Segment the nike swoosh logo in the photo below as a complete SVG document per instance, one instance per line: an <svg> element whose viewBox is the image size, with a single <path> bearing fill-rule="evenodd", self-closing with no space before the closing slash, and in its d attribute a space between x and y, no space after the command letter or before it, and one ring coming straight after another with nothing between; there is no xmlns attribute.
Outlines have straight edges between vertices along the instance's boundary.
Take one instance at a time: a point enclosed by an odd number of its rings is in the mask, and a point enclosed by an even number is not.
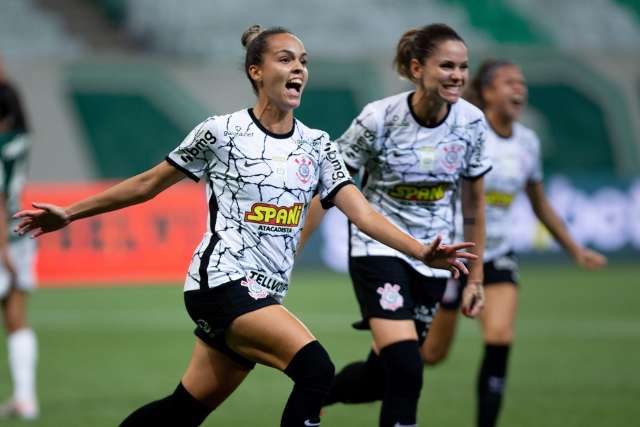
<svg viewBox="0 0 640 427"><path fill-rule="evenodd" d="M312 422L309 420L305 420L304 423L305 426L320 426L320 422Z"/></svg>

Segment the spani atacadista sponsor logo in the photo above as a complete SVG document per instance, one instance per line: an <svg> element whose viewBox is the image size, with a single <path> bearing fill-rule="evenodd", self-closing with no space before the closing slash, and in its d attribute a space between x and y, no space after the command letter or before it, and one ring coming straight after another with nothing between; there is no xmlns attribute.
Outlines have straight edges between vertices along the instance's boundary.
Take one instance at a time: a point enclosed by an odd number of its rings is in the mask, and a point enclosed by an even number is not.
<svg viewBox="0 0 640 427"><path fill-rule="evenodd" d="M443 199L449 184L443 183L428 186L424 185L420 186L416 185L400 184L393 187L388 193L392 197L396 199L407 201L424 203L437 201Z"/></svg>
<svg viewBox="0 0 640 427"><path fill-rule="evenodd" d="M304 204L300 203L296 203L291 206L281 206L263 203L254 203L249 211L244 213L244 221L261 225L257 229L261 231L282 232L289 233L295 228L299 226L301 216Z"/></svg>

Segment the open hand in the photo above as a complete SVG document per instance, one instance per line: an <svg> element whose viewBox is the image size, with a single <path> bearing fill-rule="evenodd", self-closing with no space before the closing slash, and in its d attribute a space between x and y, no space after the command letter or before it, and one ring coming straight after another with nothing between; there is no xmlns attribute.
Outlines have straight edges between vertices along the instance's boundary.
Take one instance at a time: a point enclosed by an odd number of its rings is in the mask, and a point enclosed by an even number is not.
<svg viewBox="0 0 640 427"><path fill-rule="evenodd" d="M440 269L445 269L451 271L454 278L459 278L461 271L464 275L469 273L467 268L460 259L477 260L477 255L467 252L462 251L476 245L471 242L463 242L450 245L440 243L442 240L441 236L437 236L432 243L425 247L425 251L420 259L429 267Z"/></svg>
<svg viewBox="0 0 640 427"><path fill-rule="evenodd" d="M603 255L595 251L585 248L581 248L575 257L576 263L581 267L590 270L595 270L606 266L607 262L607 258Z"/></svg>
<svg viewBox="0 0 640 427"><path fill-rule="evenodd" d="M27 210L23 210L15 214L13 218L21 219L20 223L15 227L14 231L21 235L32 233L32 237L37 237L45 233L55 231L68 225L70 221L64 209L56 205L43 203L32 203L32 206L37 209Z"/></svg>

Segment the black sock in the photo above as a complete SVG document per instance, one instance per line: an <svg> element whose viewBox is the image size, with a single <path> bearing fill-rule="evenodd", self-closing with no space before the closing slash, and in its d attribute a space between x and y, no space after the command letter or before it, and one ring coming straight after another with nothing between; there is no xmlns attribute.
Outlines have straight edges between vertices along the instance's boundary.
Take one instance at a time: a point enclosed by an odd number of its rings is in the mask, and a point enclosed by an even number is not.
<svg viewBox="0 0 640 427"><path fill-rule="evenodd" d="M329 395L325 401L326 406L339 402L344 403L365 403L382 400L384 389L384 372L380 358L372 349L366 361L361 361L352 363L344 367L334 378Z"/></svg>
<svg viewBox="0 0 640 427"><path fill-rule="evenodd" d="M510 345L498 345L486 344L484 357L479 373L477 385L477 427L494 427L496 424L502 401L506 378L507 364Z"/></svg>
<svg viewBox="0 0 640 427"><path fill-rule="evenodd" d="M159 400L150 403L138 409L128 416L120 425L120 427L141 427L152 426L175 427L196 427L202 424L202 423L212 410L194 398L180 383L173 394Z"/></svg>
<svg viewBox="0 0 640 427"><path fill-rule="evenodd" d="M417 425L417 407L422 385L423 364L420 355L418 341L410 340L395 343L384 348L379 352L384 371L384 393L380 417L380 427L393 427L399 424L402 425L413 426Z"/></svg>
<svg viewBox="0 0 640 427"><path fill-rule="evenodd" d="M281 427L300 427L309 425L320 426L319 412L327 395L335 372L335 368L327 352L317 341L313 341L298 351L284 371L295 383L284 410L281 421Z"/></svg>

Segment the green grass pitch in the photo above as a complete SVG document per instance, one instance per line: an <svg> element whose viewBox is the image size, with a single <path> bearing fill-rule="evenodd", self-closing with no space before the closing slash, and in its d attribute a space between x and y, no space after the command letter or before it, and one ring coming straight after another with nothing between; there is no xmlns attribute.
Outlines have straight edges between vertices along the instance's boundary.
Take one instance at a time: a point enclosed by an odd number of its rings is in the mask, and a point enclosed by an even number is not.
<svg viewBox="0 0 640 427"><path fill-rule="evenodd" d="M614 265L602 272L588 273L563 265L530 264L523 267L516 343L511 360L507 394L500 426L508 427L556 427L626 426L635 424L640 417L640 370L640 313L639 268L628 264ZM28 425L45 427L76 426L115 426L131 411L140 405L172 391L186 366L193 342L192 325L183 308L181 285L173 287L143 287L39 290L31 299L30 316L39 338L40 354L38 379L42 418ZM356 304L348 277L327 272L298 272L294 277L286 305L304 321L326 347L338 368L348 362L366 356L370 335L350 329L349 323L356 318ZM425 370L425 385L420 403L419 426L472 427L475 377L481 350L479 330L475 322L466 320L461 322L454 348L447 363ZM269 368L257 367L231 398L209 417L204 426L276 426L290 387L290 381L285 375ZM329 407L323 419L323 426L376 426L379 404ZM0 340L0 396L7 396L10 390L5 340ZM0 427L27 425L17 421L0 421Z"/></svg>

